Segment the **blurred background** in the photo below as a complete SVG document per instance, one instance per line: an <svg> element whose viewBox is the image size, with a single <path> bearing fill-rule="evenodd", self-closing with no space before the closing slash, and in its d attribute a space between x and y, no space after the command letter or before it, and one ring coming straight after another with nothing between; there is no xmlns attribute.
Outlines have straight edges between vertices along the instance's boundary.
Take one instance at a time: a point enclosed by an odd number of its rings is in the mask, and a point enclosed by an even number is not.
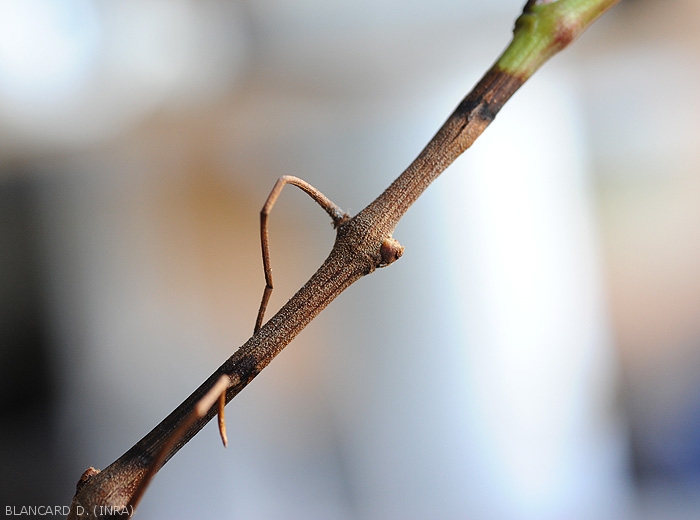
<svg viewBox="0 0 700 520"><path fill-rule="evenodd" d="M521 88L478 142L421 197L393 234L407 249L401 261L355 284L316 319L227 409L230 447L222 449L214 423L209 425L157 474L138 511L140 518L332 519L694 519L700 516L700 75L700 2L625 0ZM258 212L278 176L300 175L353 215L373 199L405 168L506 45L525 0L358 1L262 0L0 0L0 506L68 505L84 469L106 467L150 430L250 336L264 283L258 240ZM320 264L335 238L326 214L298 190L286 188L271 217L272 260L276 283L270 310L278 308Z"/></svg>

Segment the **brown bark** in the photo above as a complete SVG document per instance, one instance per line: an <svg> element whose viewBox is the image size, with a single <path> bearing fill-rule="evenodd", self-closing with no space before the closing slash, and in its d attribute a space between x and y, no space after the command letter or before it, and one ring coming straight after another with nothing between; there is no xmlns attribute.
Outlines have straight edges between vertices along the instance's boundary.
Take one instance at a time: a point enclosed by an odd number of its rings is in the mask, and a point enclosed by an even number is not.
<svg viewBox="0 0 700 520"><path fill-rule="evenodd" d="M211 401L212 387L221 383L222 375L230 382L225 396L227 403L255 378L287 344L336 297L354 282L378 268L391 264L401 256L403 249L392 236L397 223L428 186L462 153L468 148L492 121L505 103L525 81L526 77L508 73L494 65L460 104L410 166L378 197L354 217L348 218L334 206L329 212L337 227L336 241L328 257L307 283L268 321L260 327L260 316L254 335L244 344L180 405L148 434L117 460L101 472L91 469L85 472L79 481L68 518L78 518L81 510L94 519L95 507L128 508L136 504L149 479L217 413L217 405ZM601 9L605 10L618 0L611 0ZM109 516L99 510L97 517L105 518ZM209 407L207 412L201 409L203 402ZM530 1L525 7L533 6L539 2ZM270 276L267 281L270 291L272 283Z"/></svg>
<svg viewBox="0 0 700 520"><path fill-rule="evenodd" d="M416 159L381 195L358 214L338 226L335 244L326 260L306 284L266 323L179 406L139 442L104 470L81 481L72 504L72 513L79 504L88 512L98 505L121 508L129 505L132 497L151 467L178 427L191 416L195 407L222 375L230 377L231 384L226 393L226 403L233 399L322 310L352 283L397 259L404 249L390 236L402 216L434 179L474 142L493 119L503 105L521 85L522 81L493 67L457 108ZM216 415L217 407L213 406L204 417L193 422L167 452L158 464L162 466L210 420Z"/></svg>

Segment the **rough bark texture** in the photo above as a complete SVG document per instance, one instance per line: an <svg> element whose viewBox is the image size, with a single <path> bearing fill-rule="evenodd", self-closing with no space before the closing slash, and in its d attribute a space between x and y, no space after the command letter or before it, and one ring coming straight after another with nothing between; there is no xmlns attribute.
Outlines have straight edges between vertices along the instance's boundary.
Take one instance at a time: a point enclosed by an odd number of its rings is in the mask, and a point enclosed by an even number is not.
<svg viewBox="0 0 700 520"><path fill-rule="evenodd" d="M314 275L289 301L177 408L148 434L110 466L83 482L72 506L82 505L87 511L97 504L124 508L163 445L183 421L187 419L198 402L222 375L229 376L233 384L227 391L226 402L230 401L312 320L336 297L358 279L389 263L386 244L399 220L410 206L439 174L467 149L493 119L504 103L523 82L492 68L458 107L420 155L377 199L357 215L338 227L335 243L328 257ZM206 416L194 423L163 459L161 466L193 437L217 413L214 406ZM85 503L82 497L90 497Z"/></svg>
<svg viewBox="0 0 700 520"><path fill-rule="evenodd" d="M229 378L230 385L226 393L226 403L236 396L313 319L336 297L354 282L378 268L390 264L401 256L403 249L391 236L396 225L408 209L431 183L462 153L467 149L492 121L505 103L529 77L530 71L506 70L497 62L475 86L410 166L375 200L354 217L339 223L335 243L328 257L307 283L266 323L179 406L149 433L116 461L101 472L90 468L79 481L68 518L93 517L108 518L101 506L120 509L132 506L135 491L147 484L148 479L215 416L218 407L214 406L200 419L192 420L195 407L223 375ZM593 0L560 0L561 3L584 4L590 12ZM529 1L521 18L532 15L529 10L536 9L541 2ZM597 3L604 6L599 14L614 4L616 0L602 0ZM594 18L577 27L581 33ZM518 36L519 26L516 22L514 43Z"/></svg>

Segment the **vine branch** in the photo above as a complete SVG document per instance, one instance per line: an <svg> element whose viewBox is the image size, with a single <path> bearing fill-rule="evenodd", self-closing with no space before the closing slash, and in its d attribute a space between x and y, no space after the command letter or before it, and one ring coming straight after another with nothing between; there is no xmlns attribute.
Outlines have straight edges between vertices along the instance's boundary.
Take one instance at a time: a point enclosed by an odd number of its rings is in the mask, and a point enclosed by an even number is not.
<svg viewBox="0 0 700 520"><path fill-rule="evenodd" d="M336 240L327 258L306 284L266 324L261 322L272 282L264 229L262 233L266 286L254 334L199 387L180 405L148 434L102 472L89 467L78 482L68 518L109 518L103 511L122 511L136 505L153 475L223 408L224 398L215 403L223 388L226 404L255 378L287 344L334 299L355 281L393 262L401 256L404 248L391 236L400 219L423 192L458 156L466 150L493 120L505 103L544 62L571 43L592 23L620 0L529 0L515 24L512 41L496 62L463 100L414 161L381 195L351 219L316 190L300 179L286 178L279 180L261 213L262 222L285 182L297 185L323 206L337 226Z"/></svg>

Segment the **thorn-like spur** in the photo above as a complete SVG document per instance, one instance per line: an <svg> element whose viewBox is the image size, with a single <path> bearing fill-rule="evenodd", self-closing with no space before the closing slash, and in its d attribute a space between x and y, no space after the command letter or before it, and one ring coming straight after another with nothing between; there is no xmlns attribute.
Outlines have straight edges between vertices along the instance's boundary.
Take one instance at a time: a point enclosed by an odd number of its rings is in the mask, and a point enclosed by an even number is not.
<svg viewBox="0 0 700 520"><path fill-rule="evenodd" d="M237 375L231 377L230 384L226 387L224 389L219 396L218 401L217 415L219 432L224 447L228 447L228 441L226 429L225 418L226 392L228 387L235 386L240 383L240 377Z"/></svg>
<svg viewBox="0 0 700 520"><path fill-rule="evenodd" d="M225 389L220 395L218 401L218 408L217 413L218 423L218 427L221 439L224 447L228 447L228 440L226 431L225 418L226 392Z"/></svg>
<svg viewBox="0 0 700 520"><path fill-rule="evenodd" d="M254 329L254 334L261 328L266 308L273 289L272 271L270 263L269 242L267 219L285 184L291 184L298 187L306 193L326 211L333 221L333 226L337 228L351 217L313 186L303 180L293 176L282 176L275 184L260 213L260 227L263 264L266 284L263 294Z"/></svg>
<svg viewBox="0 0 700 520"><path fill-rule="evenodd" d="M191 412L169 436L151 462L146 472L132 496L127 507L132 515L151 480L162 464L167 455L193 425L198 420L204 417L215 404L217 406L218 428L224 446L228 445L224 413L227 389L240 383L240 378L222 375L210 389L198 402ZM275 184L260 213L260 230L263 264L266 284L255 324L254 333L257 333L262 325L264 315L273 287L272 273L270 264L269 241L267 222L268 217L285 184L295 185L305 192L324 209L333 221L333 225L336 229L351 217L313 186L299 178L292 176L282 176ZM394 242L386 244L387 251L397 249L388 247ZM402 248L393 256L398 257L404 249ZM385 264L391 263L387 258Z"/></svg>
<svg viewBox="0 0 700 520"><path fill-rule="evenodd" d="M333 226L337 228L351 217L313 186L299 178L292 176L283 176L276 182L261 211L260 216L261 229L260 227L263 264L266 284L263 294L254 329L256 334L262 325L264 314L272 292L273 284L269 248L269 238L267 224L267 218L283 188L287 184L295 185L304 191L326 211L333 221ZM226 430L224 409L225 407L226 387L218 398L218 425L221 438L225 448L228 444Z"/></svg>
<svg viewBox="0 0 700 520"><path fill-rule="evenodd" d="M127 508L131 516L138 505L147 487L157 471L161 466L166 456L189 429L198 420L204 417L208 412L216 403L218 398L223 394L225 402L226 389L231 385L231 380L227 375L222 375L206 394L200 399L194 408L190 413L171 434L151 462L146 473L143 477L130 499Z"/></svg>

